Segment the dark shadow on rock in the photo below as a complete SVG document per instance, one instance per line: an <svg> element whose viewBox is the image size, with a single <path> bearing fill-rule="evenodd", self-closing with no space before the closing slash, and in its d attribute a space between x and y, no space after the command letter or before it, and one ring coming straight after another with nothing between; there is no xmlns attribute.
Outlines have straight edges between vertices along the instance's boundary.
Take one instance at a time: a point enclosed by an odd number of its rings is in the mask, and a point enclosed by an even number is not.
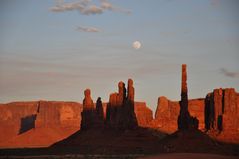
<svg viewBox="0 0 239 159"><path fill-rule="evenodd" d="M132 79L128 79L128 86L126 90L125 85L125 83L121 81L118 84L118 91L119 92L110 94L109 101L107 105L106 115L105 126L109 128L120 129L124 130L125 129L133 129L139 126L138 125L138 124L136 116L134 109L134 99L135 91L133 85L133 81Z"/></svg>
<svg viewBox="0 0 239 159"><path fill-rule="evenodd" d="M32 115L21 118L20 128L19 130L19 134L21 134L31 129L35 128L35 124L36 116L38 115L34 114Z"/></svg>

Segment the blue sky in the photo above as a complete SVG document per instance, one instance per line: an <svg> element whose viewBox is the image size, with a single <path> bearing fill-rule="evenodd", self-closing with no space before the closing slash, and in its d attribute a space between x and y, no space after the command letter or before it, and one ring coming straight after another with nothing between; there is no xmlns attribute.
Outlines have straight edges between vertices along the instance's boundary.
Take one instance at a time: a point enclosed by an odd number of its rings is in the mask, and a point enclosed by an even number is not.
<svg viewBox="0 0 239 159"><path fill-rule="evenodd" d="M165 96L173 100L180 100L181 64L185 62L188 66L188 76L189 98L196 98L203 97L215 88L223 87L234 87L238 92L239 80L239 1L235 0L127 0L90 0L73 1L69 0L61 1L47 0L43 1L35 0L0 0L0 102L4 102L28 100L50 100L83 101L83 90L90 87L94 101L100 95L104 101L108 101L110 93L117 91L117 84L120 80L127 82L127 78L133 78L136 92L136 100L145 101L154 110L159 96ZM137 40L141 42L142 47L137 50L132 48L132 43Z"/></svg>

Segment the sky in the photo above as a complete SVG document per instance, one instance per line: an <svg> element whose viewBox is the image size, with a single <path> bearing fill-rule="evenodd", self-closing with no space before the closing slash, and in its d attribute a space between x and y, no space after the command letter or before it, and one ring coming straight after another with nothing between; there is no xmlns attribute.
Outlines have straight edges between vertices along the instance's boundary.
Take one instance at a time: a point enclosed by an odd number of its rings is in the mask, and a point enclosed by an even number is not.
<svg viewBox="0 0 239 159"><path fill-rule="evenodd" d="M127 82L128 78L134 79L135 95L136 101L145 101L150 108L155 110L159 96L164 96L172 100L180 100L181 76L181 64L186 63L188 74L188 86L189 98L201 98L214 89L232 87L239 91L239 0L233 0L101 0L20 0L0 0L0 102L43 100L68 101L82 102L84 97L83 92L86 88L90 88L94 102L100 96L106 103L109 99L109 94L117 91L117 85L119 81ZM138 41L142 44L140 49L134 49L132 45L134 41Z"/></svg>

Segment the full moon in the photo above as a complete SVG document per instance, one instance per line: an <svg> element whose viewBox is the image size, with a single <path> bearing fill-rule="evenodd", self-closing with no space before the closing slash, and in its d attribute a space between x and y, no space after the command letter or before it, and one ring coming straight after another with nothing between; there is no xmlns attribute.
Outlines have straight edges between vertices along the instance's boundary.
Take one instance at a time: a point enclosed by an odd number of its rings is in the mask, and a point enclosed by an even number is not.
<svg viewBox="0 0 239 159"><path fill-rule="evenodd" d="M135 49L140 49L141 47L141 43L139 41L135 41L135 43L134 41L132 47Z"/></svg>

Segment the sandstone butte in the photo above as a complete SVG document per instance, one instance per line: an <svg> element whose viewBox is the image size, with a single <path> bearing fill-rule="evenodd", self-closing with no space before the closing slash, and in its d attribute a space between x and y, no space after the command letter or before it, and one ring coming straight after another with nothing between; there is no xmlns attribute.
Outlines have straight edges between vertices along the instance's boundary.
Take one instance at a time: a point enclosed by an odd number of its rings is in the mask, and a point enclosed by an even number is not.
<svg viewBox="0 0 239 159"><path fill-rule="evenodd" d="M90 89L86 89L84 92L85 97L82 104L75 102L45 101L19 102L13 102L5 104L0 104L0 148L19 147L47 147L65 138L78 131L84 131L84 129L97 129L103 127L117 129L133 129L136 127L141 127L153 129L169 134L173 133L179 129L197 128L216 140L231 143L239 143L239 95L233 88L215 89L203 98L195 99L188 99L187 78L186 65L182 65L182 76L181 101L172 101L163 96L158 98L158 103L154 118L151 109L143 102L134 101L135 91L132 78L128 80L127 90L123 81L118 82L118 92L110 94L108 102L102 102L100 97L94 102L92 98Z"/></svg>

